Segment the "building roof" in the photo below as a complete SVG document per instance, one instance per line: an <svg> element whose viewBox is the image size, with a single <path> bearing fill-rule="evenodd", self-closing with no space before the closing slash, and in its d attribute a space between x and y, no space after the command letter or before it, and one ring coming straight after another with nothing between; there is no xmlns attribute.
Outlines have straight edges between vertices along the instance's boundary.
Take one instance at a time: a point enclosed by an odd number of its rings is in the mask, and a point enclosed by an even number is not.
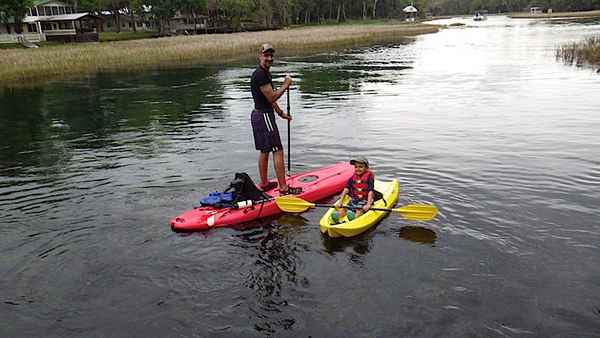
<svg viewBox="0 0 600 338"><path fill-rule="evenodd" d="M99 17L90 14L86 12L84 13L64 14L60 15L48 16L28 16L24 18L23 23L45 22L54 21L75 21L87 16L97 18Z"/></svg>
<svg viewBox="0 0 600 338"><path fill-rule="evenodd" d="M43 5L49 3L54 3L59 4L65 6L70 6L70 5L62 1L56 0L34 0L33 3L32 7Z"/></svg>
<svg viewBox="0 0 600 338"><path fill-rule="evenodd" d="M419 11L414 7L415 6L410 5L408 6L407 6L402 10L406 13L414 13Z"/></svg>

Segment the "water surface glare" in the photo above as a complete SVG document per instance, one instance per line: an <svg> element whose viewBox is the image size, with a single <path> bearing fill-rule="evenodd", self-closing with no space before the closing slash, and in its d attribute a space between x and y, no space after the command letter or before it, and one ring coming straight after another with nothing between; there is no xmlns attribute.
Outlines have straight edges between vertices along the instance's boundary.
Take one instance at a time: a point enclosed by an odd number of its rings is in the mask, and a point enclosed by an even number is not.
<svg viewBox="0 0 600 338"><path fill-rule="evenodd" d="M168 219L192 207L203 194L226 187L236 171L245 171L256 178L256 159L249 122L251 99L248 84L254 64L241 64L123 74L104 74L27 89L0 90L0 291L0 336L86 337L91 336L138 337L156 336L241 337L266 336L371 337L600 337L600 94L600 75L593 69L567 66L555 60L555 47L600 33L600 23L553 23L492 17L481 24L459 18L468 25L418 37L407 43L358 48L277 60L272 73L279 84L287 71L297 79L291 94L292 126L292 168L295 172L347 160L355 153L366 154L380 179L400 178L399 205L420 201L435 203L441 211L436 220L417 223L392 214L371 231L352 239L332 240L321 236L317 225L323 209L256 222L236 228L188 234L172 233ZM279 124L285 140L286 123Z"/></svg>

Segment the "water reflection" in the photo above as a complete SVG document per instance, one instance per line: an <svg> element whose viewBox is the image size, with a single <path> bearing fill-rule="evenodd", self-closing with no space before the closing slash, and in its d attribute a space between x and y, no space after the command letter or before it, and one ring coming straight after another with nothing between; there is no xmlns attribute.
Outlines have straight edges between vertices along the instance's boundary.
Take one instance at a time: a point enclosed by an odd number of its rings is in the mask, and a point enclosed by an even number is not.
<svg viewBox="0 0 600 338"><path fill-rule="evenodd" d="M252 230L242 237L255 252L247 252L252 257L253 263L244 273L243 286L254 291L254 296L248 303L250 317L256 331L269 335L273 334L279 330L288 330L292 328L296 321L294 314L288 311L290 297L294 294L297 287L309 285L308 279L297 273L300 259L298 255L302 248L294 240L294 231L287 231L285 226L281 228L266 227ZM299 222L295 227L304 225L303 221L296 218L292 222Z"/></svg>
<svg viewBox="0 0 600 338"><path fill-rule="evenodd" d="M218 81L210 80L217 70L204 67L185 71L185 79L181 80L183 70L157 73L145 73L115 80L112 74L101 74L86 80L58 83L30 89L24 88L15 89L3 88L0 97L0 135L3 145L0 155L0 170L7 169L7 176L16 175L30 167L47 167L57 163L67 164L73 156L72 149L101 149L123 147L132 152L147 156L157 150L156 141L162 134L173 132L178 133L192 128L195 134L208 120L223 119L222 97L223 87Z"/></svg>
<svg viewBox="0 0 600 338"><path fill-rule="evenodd" d="M436 233L432 230L425 228L417 226L403 226L398 232L400 238L418 243L425 244L431 244L433 247L437 238Z"/></svg>
<svg viewBox="0 0 600 338"><path fill-rule="evenodd" d="M298 228L302 228L309 225L309 220L301 215L297 214L285 213L277 218L277 224L279 224L282 230L283 229Z"/></svg>
<svg viewBox="0 0 600 338"><path fill-rule="evenodd" d="M340 238L331 238L327 235L321 234L322 243L326 252L332 255L338 252L346 252L350 248L350 260L356 263L362 263L362 257L367 255L372 248L372 243L376 227L374 227L357 236L349 238L342 237Z"/></svg>
<svg viewBox="0 0 600 338"><path fill-rule="evenodd" d="M69 209L69 202L102 200L118 191L124 192L129 187L129 194L139 194L141 190L182 182L179 172L167 170L168 165L182 167L181 157L176 160L167 159L174 154L189 153L210 153L226 146L222 132L216 128L225 125L224 84L218 78L219 68L200 67L190 69L132 74L117 77L113 74L98 74L92 77L49 84L33 88L3 88L0 92L0 194L0 216L10 219L21 219L28 214L59 213L62 208ZM201 174L213 176L210 170L199 170ZM95 205L88 205L89 210L97 209ZM194 181L201 177L195 171Z"/></svg>
<svg viewBox="0 0 600 338"><path fill-rule="evenodd" d="M399 81L398 76L411 67L411 60L383 60L379 58L373 60L372 55L386 52L389 48L400 48L403 44L397 45L384 45L371 48L360 48L351 50L343 54L335 54L321 55L304 60L304 64L310 60L310 66L303 66L300 72L300 89L304 95L323 95L327 94L330 100L337 98L330 95L337 93L346 95L339 96L338 100L348 100L348 94L361 92L363 83L393 83Z"/></svg>
<svg viewBox="0 0 600 338"><path fill-rule="evenodd" d="M264 234L266 230L271 230L279 232L286 232L303 231L306 226L307 228L310 221L301 215L297 214L284 213L284 214L262 218L257 220L240 223L233 226L231 228L241 232L235 236L252 241L255 233Z"/></svg>
<svg viewBox="0 0 600 338"><path fill-rule="evenodd" d="M26 159L25 162L34 167L46 165L54 160L43 163L44 159L39 157L32 147L32 143L52 139L53 133L58 130L50 126L51 124L42 112L43 95L41 91L34 89L17 89L3 88L0 95L0 175L13 176L19 173L19 163ZM58 149L52 149L51 142L44 142L46 153L59 154Z"/></svg>

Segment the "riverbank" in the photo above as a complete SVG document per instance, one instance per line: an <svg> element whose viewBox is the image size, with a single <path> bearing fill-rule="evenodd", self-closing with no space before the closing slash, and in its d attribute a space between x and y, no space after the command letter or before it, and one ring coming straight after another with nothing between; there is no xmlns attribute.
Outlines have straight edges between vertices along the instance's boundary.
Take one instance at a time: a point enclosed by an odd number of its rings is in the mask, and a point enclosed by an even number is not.
<svg viewBox="0 0 600 338"><path fill-rule="evenodd" d="M433 33L439 31L439 26L424 24L370 24L368 25L351 25L316 27L303 27L285 30L171 37L103 43L68 44L36 49L16 49L4 50L0 58L0 84L17 85L72 76L82 76L91 73L109 71L124 71L202 63L220 63L252 57L261 43L268 41L275 45L278 56L299 55L356 45L399 41L404 38L421 34Z"/></svg>
<svg viewBox="0 0 600 338"><path fill-rule="evenodd" d="M542 13L541 14L519 13L514 13L508 16L511 18L518 19L522 18L531 19L541 19L564 18L592 18L596 17L600 18L600 10L595 10L593 11L569 12Z"/></svg>
<svg viewBox="0 0 600 338"><path fill-rule="evenodd" d="M595 37L592 37L580 42L563 45L557 49L556 54L557 59L560 59L569 64L582 64L587 63L596 66L600 66L600 35Z"/></svg>

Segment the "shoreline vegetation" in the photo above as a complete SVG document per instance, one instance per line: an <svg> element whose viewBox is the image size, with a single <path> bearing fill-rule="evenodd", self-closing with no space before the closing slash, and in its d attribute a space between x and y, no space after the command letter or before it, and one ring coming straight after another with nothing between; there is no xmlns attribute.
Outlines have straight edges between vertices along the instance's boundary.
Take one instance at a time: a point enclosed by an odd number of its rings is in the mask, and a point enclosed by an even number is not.
<svg viewBox="0 0 600 338"><path fill-rule="evenodd" d="M600 36L595 36L580 42L576 42L563 45L556 50L556 58L561 60L567 64L574 64L579 65L588 64L596 66L600 66Z"/></svg>
<svg viewBox="0 0 600 338"><path fill-rule="evenodd" d="M522 13L513 13L508 17L516 19L553 19L576 18L596 18L594 17L600 18L600 10L593 10L591 11L569 12L564 12L542 13L538 14Z"/></svg>
<svg viewBox="0 0 600 338"><path fill-rule="evenodd" d="M318 27L312 26L270 31L167 37L161 38L95 43L66 44L34 49L5 49L0 54L0 86L13 85L29 85L43 81L82 76L98 72L142 70L160 67L171 67L198 64L217 64L254 57L261 43L268 41L274 45L279 56L299 55L340 48L378 43L397 42L416 35L439 32L440 26L429 24L386 23L380 24L325 26Z"/></svg>

